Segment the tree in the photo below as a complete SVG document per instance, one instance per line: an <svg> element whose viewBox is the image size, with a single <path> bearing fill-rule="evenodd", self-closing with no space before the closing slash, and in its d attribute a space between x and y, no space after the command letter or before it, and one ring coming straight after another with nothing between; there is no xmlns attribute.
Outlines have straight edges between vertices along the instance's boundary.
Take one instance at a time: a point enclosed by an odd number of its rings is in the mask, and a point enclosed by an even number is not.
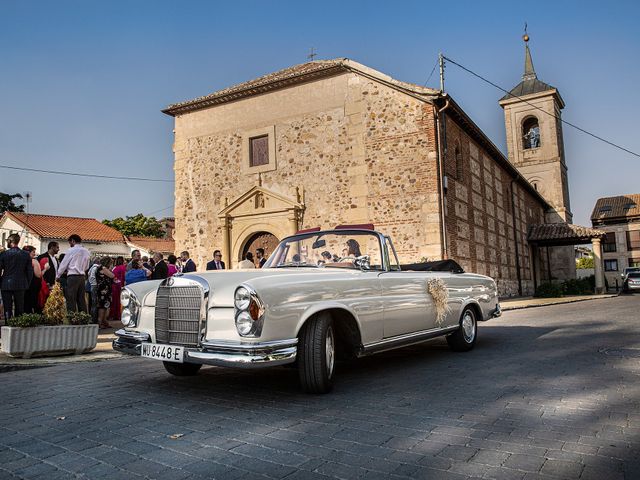
<svg viewBox="0 0 640 480"><path fill-rule="evenodd" d="M124 219L120 217L110 220L103 220L103 224L107 225L117 230L126 236L142 236L158 238L162 237L164 234L164 230L161 223L159 223L155 217L147 217L140 213L134 216L128 216Z"/></svg>
<svg viewBox="0 0 640 480"><path fill-rule="evenodd" d="M579 258L576 262L576 268L579 269L593 269L594 267L594 261L593 254L589 255L591 256Z"/></svg>
<svg viewBox="0 0 640 480"><path fill-rule="evenodd" d="M0 214L7 211L12 212L23 212L26 206L22 205L17 205L14 203L14 199L21 199L24 197L18 193L12 195L0 192Z"/></svg>

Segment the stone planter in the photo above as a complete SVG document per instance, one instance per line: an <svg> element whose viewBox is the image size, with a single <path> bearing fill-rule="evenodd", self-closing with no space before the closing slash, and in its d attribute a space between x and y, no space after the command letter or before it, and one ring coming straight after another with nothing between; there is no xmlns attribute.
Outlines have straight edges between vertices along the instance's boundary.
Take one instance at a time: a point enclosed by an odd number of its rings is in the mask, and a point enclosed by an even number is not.
<svg viewBox="0 0 640 480"><path fill-rule="evenodd" d="M45 326L24 328L1 326L2 352L14 357L30 358L32 356L48 356L66 354L78 354L87 352L95 348L97 343L98 327L97 323L89 325L71 325Z"/></svg>

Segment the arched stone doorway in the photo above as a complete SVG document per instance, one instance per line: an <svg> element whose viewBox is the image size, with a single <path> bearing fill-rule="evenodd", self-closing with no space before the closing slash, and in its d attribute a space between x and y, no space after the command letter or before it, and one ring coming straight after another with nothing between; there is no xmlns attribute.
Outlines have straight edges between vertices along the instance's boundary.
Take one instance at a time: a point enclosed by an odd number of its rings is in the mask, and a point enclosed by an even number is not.
<svg viewBox="0 0 640 480"><path fill-rule="evenodd" d="M279 241L277 237L269 232L261 231L262 232L257 232L250 236L245 243L241 253L243 259L245 254L249 251L253 253L255 259L256 257L255 253L257 248L263 248L265 251L265 257L268 258L278 245Z"/></svg>
<svg viewBox="0 0 640 480"><path fill-rule="evenodd" d="M234 268L246 251L250 250L255 253L255 249L261 246L265 249L267 256L271 254L280 239L293 234L297 231L304 207L302 200L303 195L296 189L292 199L279 193L268 190L258 185L252 188L234 200L219 212L218 216L221 222L223 237L223 255L230 268ZM267 242L266 246L257 244L253 241L265 234L270 235L274 238L262 237L258 242Z"/></svg>

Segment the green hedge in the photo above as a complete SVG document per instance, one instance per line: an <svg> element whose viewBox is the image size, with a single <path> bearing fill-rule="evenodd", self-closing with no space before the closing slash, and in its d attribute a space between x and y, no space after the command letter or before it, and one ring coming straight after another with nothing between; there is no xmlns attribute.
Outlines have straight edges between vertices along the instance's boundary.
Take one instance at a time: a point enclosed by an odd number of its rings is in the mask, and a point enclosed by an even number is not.
<svg viewBox="0 0 640 480"><path fill-rule="evenodd" d="M7 326L24 328L41 326L56 325L56 324L42 314L24 313L19 316L10 318L7 321ZM85 312L68 312L64 325L86 325L91 323L91 316Z"/></svg>
<svg viewBox="0 0 640 480"><path fill-rule="evenodd" d="M563 294L563 289L561 284L546 282L548 283L543 283L538 286L534 294L534 297L541 298L546 298L561 297Z"/></svg>
<svg viewBox="0 0 640 480"><path fill-rule="evenodd" d="M91 323L91 317L88 313L84 312L68 312L66 319L65 324L74 325L86 325Z"/></svg>
<svg viewBox="0 0 640 480"><path fill-rule="evenodd" d="M561 283L556 283L548 282L540 284L535 291L534 297L545 298L560 297L564 295L589 295L594 293L595 287L595 275L590 276L582 279L573 279L567 280Z"/></svg>
<svg viewBox="0 0 640 480"><path fill-rule="evenodd" d="M7 326L14 327L34 327L44 325L46 324L43 316L39 314L22 314L18 316L7 319Z"/></svg>

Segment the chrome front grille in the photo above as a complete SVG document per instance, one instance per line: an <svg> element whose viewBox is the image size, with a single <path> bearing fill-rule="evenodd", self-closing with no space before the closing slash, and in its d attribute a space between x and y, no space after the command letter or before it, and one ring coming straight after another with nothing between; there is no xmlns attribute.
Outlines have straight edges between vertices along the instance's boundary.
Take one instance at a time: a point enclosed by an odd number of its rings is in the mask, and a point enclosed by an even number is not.
<svg viewBox="0 0 640 480"><path fill-rule="evenodd" d="M155 324L156 342L188 346L198 346L201 327L201 310L203 299L203 290L197 285L168 286L163 283L158 289L156 298L155 315Z"/></svg>

